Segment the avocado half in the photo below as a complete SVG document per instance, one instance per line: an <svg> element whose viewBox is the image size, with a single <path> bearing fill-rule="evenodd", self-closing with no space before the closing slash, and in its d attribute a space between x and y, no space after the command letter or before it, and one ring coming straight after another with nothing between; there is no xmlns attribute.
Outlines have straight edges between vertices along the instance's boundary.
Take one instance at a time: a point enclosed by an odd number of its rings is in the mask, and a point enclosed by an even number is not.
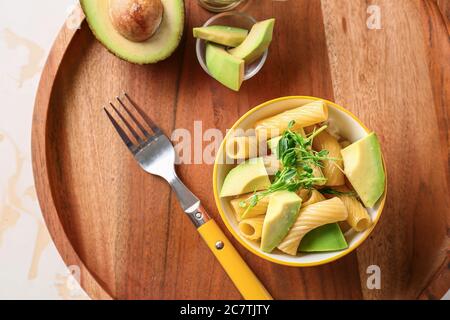
<svg viewBox="0 0 450 320"><path fill-rule="evenodd" d="M147 40L142 42L134 42L127 39L117 31L111 21L109 11L109 1L105 0L79 0L85 15L88 23L94 35L107 49L120 58L129 62L139 64L144 64L155 63L169 57L175 50L178 46L183 33L184 23L184 4L183 0L161 0L164 10L163 17L160 25L156 32Z"/></svg>

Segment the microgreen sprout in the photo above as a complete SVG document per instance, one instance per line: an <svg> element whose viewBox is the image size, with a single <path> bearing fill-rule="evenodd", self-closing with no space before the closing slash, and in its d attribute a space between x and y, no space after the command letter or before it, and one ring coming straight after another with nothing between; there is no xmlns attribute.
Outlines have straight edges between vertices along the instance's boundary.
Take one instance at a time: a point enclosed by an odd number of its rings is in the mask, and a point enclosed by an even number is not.
<svg viewBox="0 0 450 320"><path fill-rule="evenodd" d="M312 148L313 139L328 127L326 125L314 130L306 137L292 130L296 121L291 121L280 139L278 143L276 156L280 161L282 165L282 170L277 172L273 181L267 190L255 192L248 198L240 203L240 206L246 209L243 216L263 198L277 191L285 190L295 192L301 189L312 189L315 184L326 182L326 178L314 176L314 167L323 167L322 161L329 160L333 161L338 160L327 156L330 153L326 150L316 151Z"/></svg>

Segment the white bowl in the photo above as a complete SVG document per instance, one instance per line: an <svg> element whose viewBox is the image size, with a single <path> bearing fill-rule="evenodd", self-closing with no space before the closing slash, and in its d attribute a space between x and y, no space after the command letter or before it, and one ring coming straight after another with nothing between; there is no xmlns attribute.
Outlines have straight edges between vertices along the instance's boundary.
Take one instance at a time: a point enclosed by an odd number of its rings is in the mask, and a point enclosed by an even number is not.
<svg viewBox="0 0 450 320"><path fill-rule="evenodd" d="M295 256L291 256L277 250L271 253L266 253L261 250L259 246L259 242L249 240L241 236L238 229L238 225L228 198L219 198L219 192L225 177L234 165L224 164L218 159L224 159L224 149L226 144L226 140L232 136L237 129L247 130L253 128L257 121L316 100L321 100L326 102L329 108L329 120L339 130L339 134L350 142L354 142L366 136L370 131L357 117L342 107L332 102L319 98L304 96L293 96L280 98L266 102L250 110L238 120L227 134L219 149L214 167L213 180L213 186L216 205L225 224L234 237L246 248L255 254L264 259L280 264L292 266L312 266L319 265L331 262L346 255L355 249L367 238L374 228L380 218L384 205L386 197L386 187L383 195L373 208L368 209L369 214L373 222L370 228L362 232L349 231L345 234L349 247L343 250L330 252L310 253L302 253Z"/></svg>

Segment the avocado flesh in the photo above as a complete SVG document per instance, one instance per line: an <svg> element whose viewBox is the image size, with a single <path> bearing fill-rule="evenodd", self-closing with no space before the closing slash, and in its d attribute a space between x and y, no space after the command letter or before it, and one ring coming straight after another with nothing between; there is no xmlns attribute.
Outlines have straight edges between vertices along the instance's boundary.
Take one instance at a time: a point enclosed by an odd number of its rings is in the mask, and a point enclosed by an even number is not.
<svg viewBox="0 0 450 320"><path fill-rule="evenodd" d="M340 151L343 158L345 174L365 206L369 208L373 207L382 195L385 187L385 174L383 166L380 144L375 132L370 134L345 148Z"/></svg>
<svg viewBox="0 0 450 320"><path fill-rule="evenodd" d="M239 91L241 85L243 81L244 75L244 60L236 58L231 55L222 47L211 43L207 43L206 48L206 62L207 68L211 76L224 85L229 88L235 91Z"/></svg>
<svg viewBox="0 0 450 320"><path fill-rule="evenodd" d="M307 233L302 240L299 246L299 252L321 252L336 251L346 249L348 245L340 228L336 222L331 224L323 225Z"/></svg>
<svg viewBox="0 0 450 320"><path fill-rule="evenodd" d="M233 27L214 25L215 26L199 27L193 29L193 34L195 38L199 38L204 40L209 41L226 46L235 47L241 44L246 38L249 32L245 29Z"/></svg>
<svg viewBox="0 0 450 320"><path fill-rule="evenodd" d="M271 185L264 163L263 158L254 158L241 163L230 171L225 178L220 193L220 197L225 197L243 194L266 189Z"/></svg>
<svg viewBox="0 0 450 320"><path fill-rule="evenodd" d="M263 226L261 241L261 250L268 253L272 252L281 242L285 237L296 220L299 214L299 210L301 206L302 200L296 193L288 191L279 191L272 194L270 198L266 215Z"/></svg>
<svg viewBox="0 0 450 320"><path fill-rule="evenodd" d="M253 26L249 34L242 44L235 48L229 50L230 54L240 59L244 59L246 63L250 63L254 61L260 57L267 49L272 41L273 31L275 20L274 18L266 20L257 23Z"/></svg>
<svg viewBox="0 0 450 320"><path fill-rule="evenodd" d="M163 19L157 31L148 40L141 42L134 42L127 39L118 32L113 25L110 19L109 10L109 1L105 0L80 0L80 3L86 16L87 21L96 38L110 51L120 58L129 62L139 64L143 64L154 63L165 59L170 56L177 47L182 36L184 25L184 4L183 0L160 0L164 8Z"/></svg>

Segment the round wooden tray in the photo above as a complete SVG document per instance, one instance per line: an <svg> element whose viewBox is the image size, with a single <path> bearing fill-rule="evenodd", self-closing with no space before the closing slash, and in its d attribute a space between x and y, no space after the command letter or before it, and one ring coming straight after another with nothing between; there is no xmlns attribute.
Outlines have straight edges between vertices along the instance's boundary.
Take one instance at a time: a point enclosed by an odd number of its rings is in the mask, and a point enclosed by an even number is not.
<svg viewBox="0 0 450 320"><path fill-rule="evenodd" d="M95 39L84 22L78 32L63 28L56 41L45 66L36 100L33 123L32 152L37 192L48 228L59 251L67 265L78 265L81 269L81 285L92 298L148 299L236 299L240 296L180 208L168 185L163 181L142 171L118 138L102 112L102 107L124 89L170 135L176 127L194 131L194 121L201 120L203 128L228 129L240 115L263 101L286 95L312 95L336 101L357 115L380 136L390 176L387 204L381 221L369 239L355 252L331 264L308 268L294 268L272 264L249 253L228 235L245 259L276 299L439 298L449 288L448 255L449 181L448 150L449 65L444 53L449 51L446 23L434 1L381 1L382 30L367 29L366 1L268 1L250 2L242 9L259 19L273 17L277 19L274 39L266 65L256 77L245 83L238 94L226 89L204 73L196 60L191 28L202 24L210 15L193 1L186 1L186 33L179 48L170 59L155 65L137 66L120 60L105 50ZM178 172L187 185L202 198L206 209L220 222L212 196L212 166L208 164L179 165ZM381 289L367 288L367 267L377 264L381 269Z"/></svg>

